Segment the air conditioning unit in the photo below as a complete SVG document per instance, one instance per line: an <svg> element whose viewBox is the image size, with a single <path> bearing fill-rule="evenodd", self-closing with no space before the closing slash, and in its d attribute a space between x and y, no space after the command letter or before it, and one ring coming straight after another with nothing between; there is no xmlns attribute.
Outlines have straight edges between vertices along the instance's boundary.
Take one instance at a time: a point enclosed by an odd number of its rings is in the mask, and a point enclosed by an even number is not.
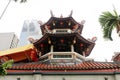
<svg viewBox="0 0 120 80"><path fill-rule="evenodd" d="M71 30L69 29L55 29L51 32L54 34L60 34L71 33Z"/></svg>

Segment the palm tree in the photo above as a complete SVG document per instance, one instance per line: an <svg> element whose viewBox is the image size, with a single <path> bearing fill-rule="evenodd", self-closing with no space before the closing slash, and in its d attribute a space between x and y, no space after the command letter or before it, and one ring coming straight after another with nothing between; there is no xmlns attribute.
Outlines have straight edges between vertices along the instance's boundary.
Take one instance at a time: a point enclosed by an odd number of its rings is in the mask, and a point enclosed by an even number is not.
<svg viewBox="0 0 120 80"><path fill-rule="evenodd" d="M0 75L6 75L7 73L6 69L11 67L12 66L13 60L8 60L10 61L6 61L5 63L0 64Z"/></svg>
<svg viewBox="0 0 120 80"><path fill-rule="evenodd" d="M120 15L118 15L115 9L115 7L113 11L115 13L112 13L108 11L102 13L102 15L100 15L99 20L100 24L102 27L103 32L103 36L104 38L112 41L113 40L111 34L112 36L112 32L115 27L117 31L117 32L119 35L120 37Z"/></svg>

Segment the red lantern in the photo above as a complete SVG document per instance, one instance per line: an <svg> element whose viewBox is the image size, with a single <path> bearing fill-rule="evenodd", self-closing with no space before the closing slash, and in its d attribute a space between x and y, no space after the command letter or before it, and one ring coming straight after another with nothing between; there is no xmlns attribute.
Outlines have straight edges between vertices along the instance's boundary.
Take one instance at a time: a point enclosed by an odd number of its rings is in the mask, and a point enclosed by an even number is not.
<svg viewBox="0 0 120 80"><path fill-rule="evenodd" d="M64 40L62 39L59 41L62 43L64 43Z"/></svg>
<svg viewBox="0 0 120 80"><path fill-rule="evenodd" d="M46 27L49 29L52 27L48 26Z"/></svg>
<svg viewBox="0 0 120 80"><path fill-rule="evenodd" d="M63 25L63 22L60 22L60 25Z"/></svg>
<svg viewBox="0 0 120 80"><path fill-rule="evenodd" d="M82 45L84 44L80 43L80 47L84 46Z"/></svg>
<svg viewBox="0 0 120 80"><path fill-rule="evenodd" d="M41 49L44 45L42 44L40 44Z"/></svg>

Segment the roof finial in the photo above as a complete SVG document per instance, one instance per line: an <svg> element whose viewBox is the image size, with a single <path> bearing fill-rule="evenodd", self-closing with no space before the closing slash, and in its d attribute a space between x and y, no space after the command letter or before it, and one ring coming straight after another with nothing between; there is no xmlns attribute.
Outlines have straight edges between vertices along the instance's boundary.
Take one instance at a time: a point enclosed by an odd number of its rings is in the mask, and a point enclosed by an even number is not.
<svg viewBox="0 0 120 80"><path fill-rule="evenodd" d="M61 14L60 18L63 18L63 15Z"/></svg>
<svg viewBox="0 0 120 80"><path fill-rule="evenodd" d="M71 10L71 12L69 16L70 18L72 16L73 12L73 10Z"/></svg>
<svg viewBox="0 0 120 80"><path fill-rule="evenodd" d="M54 17L52 10L50 10L51 17Z"/></svg>

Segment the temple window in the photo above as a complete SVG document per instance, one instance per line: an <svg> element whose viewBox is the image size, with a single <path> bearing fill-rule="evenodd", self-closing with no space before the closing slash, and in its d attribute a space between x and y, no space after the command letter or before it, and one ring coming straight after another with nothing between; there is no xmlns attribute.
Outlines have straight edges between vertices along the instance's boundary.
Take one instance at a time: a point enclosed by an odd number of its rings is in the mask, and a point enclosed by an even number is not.
<svg viewBox="0 0 120 80"><path fill-rule="evenodd" d="M72 55L53 55L53 58L72 58Z"/></svg>
<svg viewBox="0 0 120 80"><path fill-rule="evenodd" d="M71 50L71 46L66 44L57 44L59 45L55 45L53 50L55 51L53 52L70 52Z"/></svg>

